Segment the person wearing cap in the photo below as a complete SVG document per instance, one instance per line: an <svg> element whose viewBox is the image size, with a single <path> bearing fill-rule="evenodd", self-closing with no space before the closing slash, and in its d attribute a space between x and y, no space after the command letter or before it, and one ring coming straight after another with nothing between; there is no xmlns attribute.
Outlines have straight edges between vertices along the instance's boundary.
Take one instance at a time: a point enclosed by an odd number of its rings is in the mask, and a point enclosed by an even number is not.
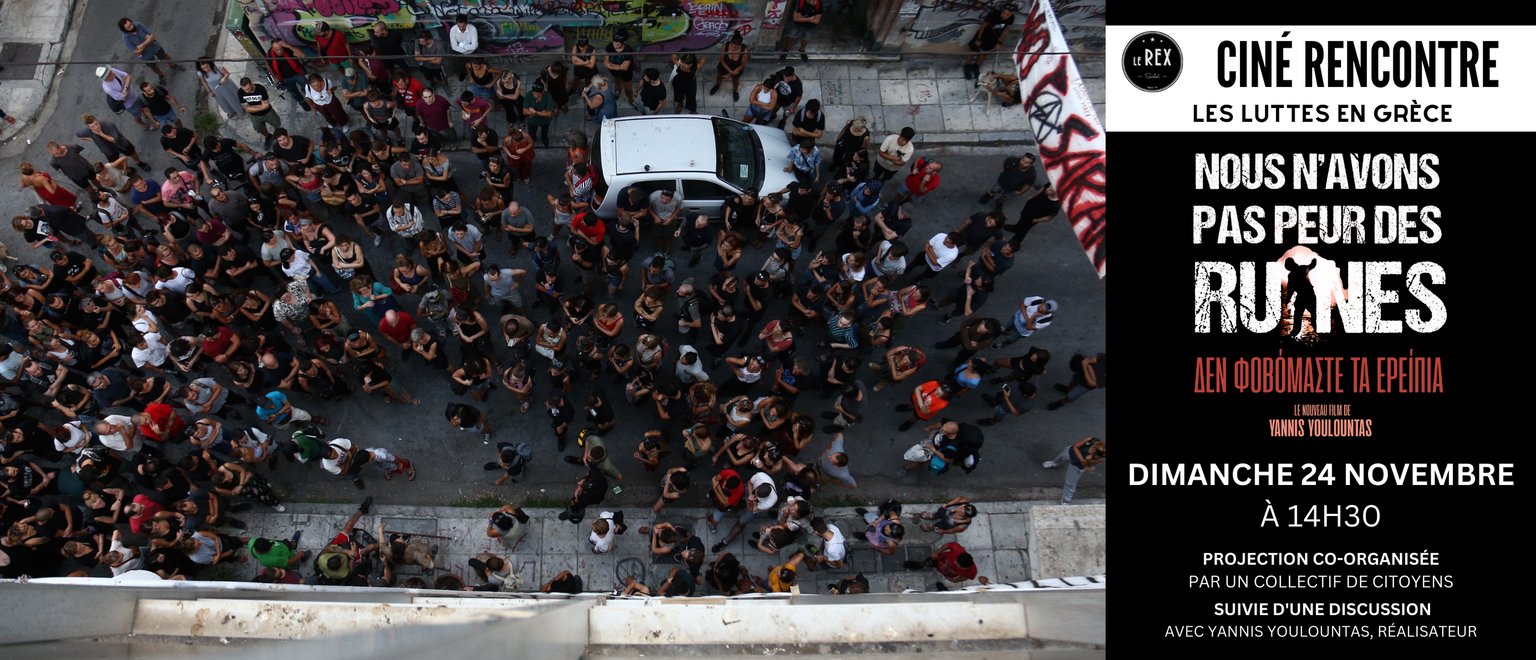
<svg viewBox="0 0 1536 660"><path fill-rule="evenodd" d="M554 124L554 99L544 87L542 80L527 89L530 97L522 103L522 117L528 128L528 134L531 138L535 138L546 150L550 145L550 124Z"/></svg>
<svg viewBox="0 0 1536 660"><path fill-rule="evenodd" d="M123 43L133 51L134 56L155 72L164 85L165 75L157 60L171 62L172 69L176 71L184 71L185 67L172 59L161 46L157 38L146 25L138 24L130 18L123 18L118 20L118 26L123 35Z"/></svg>
<svg viewBox="0 0 1536 660"><path fill-rule="evenodd" d="M908 164L915 150L912 140L915 136L915 129L909 126L901 129L899 133L888 136L881 144L875 160L872 174L874 178L883 181L889 181L900 169Z"/></svg>
<svg viewBox="0 0 1536 660"><path fill-rule="evenodd" d="M627 43L628 35L626 30L620 29L615 32L609 45L605 47L604 68L612 78L617 88L637 111L644 110L636 100L633 82L638 63ZM607 116L618 116L616 111Z"/></svg>
<svg viewBox="0 0 1536 660"><path fill-rule="evenodd" d="M367 77L362 74L353 62L347 62L341 67L342 77L336 84L336 92L347 105L355 111L362 113L364 104L368 102L372 88L369 83Z"/></svg>
<svg viewBox="0 0 1536 660"><path fill-rule="evenodd" d="M1027 296L1021 302L1012 319L1012 332L1008 337L996 339L992 347L998 349L1009 346L1021 339L1030 337L1035 333L1050 326L1059 307L1057 302L1040 296Z"/></svg>
<svg viewBox="0 0 1536 660"><path fill-rule="evenodd" d="M108 66L96 67L95 74L101 81L101 89L106 97L109 108L116 114L121 114L126 110L132 119L147 131L153 130L150 125L151 119L139 97L138 87L134 85L132 77L125 71Z"/></svg>
<svg viewBox="0 0 1536 660"><path fill-rule="evenodd" d="M445 50L442 44L438 43L430 30L421 30L418 34L415 44L415 52L412 59L421 71L423 76L433 85L440 83L446 78L444 68L445 56Z"/></svg>

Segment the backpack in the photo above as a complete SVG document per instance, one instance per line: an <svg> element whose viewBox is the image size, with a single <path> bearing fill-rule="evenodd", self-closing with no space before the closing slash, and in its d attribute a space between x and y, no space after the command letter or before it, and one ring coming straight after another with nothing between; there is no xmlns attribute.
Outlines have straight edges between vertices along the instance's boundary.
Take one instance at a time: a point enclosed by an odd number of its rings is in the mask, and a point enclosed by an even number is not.
<svg viewBox="0 0 1536 660"><path fill-rule="evenodd" d="M514 455L512 459L505 468L508 475L515 481L523 474L533 455L533 449L525 442L520 441L513 444L512 448Z"/></svg>

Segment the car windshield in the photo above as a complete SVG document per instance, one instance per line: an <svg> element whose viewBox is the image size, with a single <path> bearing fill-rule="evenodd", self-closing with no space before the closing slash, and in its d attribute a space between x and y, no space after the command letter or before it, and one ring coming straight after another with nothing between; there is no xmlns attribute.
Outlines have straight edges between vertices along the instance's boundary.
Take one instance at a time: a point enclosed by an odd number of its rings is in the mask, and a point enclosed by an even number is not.
<svg viewBox="0 0 1536 660"><path fill-rule="evenodd" d="M760 143L755 133L748 125L715 117L713 123L716 140L717 162L717 174L719 178L741 189L756 190L760 182L763 158Z"/></svg>

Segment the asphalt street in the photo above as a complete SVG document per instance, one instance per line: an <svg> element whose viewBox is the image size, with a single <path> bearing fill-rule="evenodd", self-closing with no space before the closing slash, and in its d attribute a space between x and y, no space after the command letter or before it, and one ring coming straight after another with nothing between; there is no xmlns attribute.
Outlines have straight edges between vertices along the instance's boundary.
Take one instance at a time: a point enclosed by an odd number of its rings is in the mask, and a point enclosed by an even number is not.
<svg viewBox="0 0 1536 660"><path fill-rule="evenodd" d="M905 415L892 409L909 398L910 387L897 385L875 394L870 419L847 433L852 472L861 484L853 499L931 501L962 494L978 500L1055 499L1063 476L1040 465L1078 437L1105 434L1106 389L1059 410L1046 412L1043 402L1057 397L1050 384L1068 380L1067 358L1105 349L1105 283L1097 278L1066 222L1060 218L1030 233L1015 265L981 313L1007 321L1024 295L1043 295L1061 304L1053 326L1002 351L983 351L982 358L1022 354L1030 345L1048 349L1053 355L1035 411L988 429L981 467L972 473L894 475L904 451L923 436L919 428L903 433L896 428ZM479 434L450 430L441 412L450 401L468 401L449 392L447 377L415 360L401 364L396 379L424 402L417 408L358 393L344 402L326 403L295 396L295 404L331 419L330 435L350 438L365 446L384 446L418 464L418 480L385 482L370 471L367 490L382 503L436 505L463 503L484 495L548 506L567 497L580 469L558 460L547 417L539 406L520 415L509 391L497 391L488 399L496 440L525 440L535 447L534 469L524 481L496 488L482 464L495 458ZM209 13L213 3L191 0L90 1L80 19L72 60L123 59L127 50L114 23L125 15L150 26L173 56L185 58L212 52L221 21ZM976 197L991 187L1001 163L1001 157L946 157L941 189L909 210L916 221L906 240L915 249L936 232L956 226L979 207ZM71 139L83 112L110 115L90 64L64 67L40 121L46 128L37 143L0 161L0 168L13 173L22 160L46 164L45 141ZM658 481L629 456L636 442L654 423L651 411L625 409L606 438L625 477L622 495L609 498L631 506L655 499ZM284 464L270 478L289 499L321 502L351 500L360 495L351 484L311 466ZM907 384L939 377L952 352L930 348L960 328L961 320L941 326L938 312L926 311L901 328L895 342L929 348L930 364ZM536 212L537 226L547 231L550 218L543 196L559 187L564 151L540 150L531 186L518 185L515 197ZM811 392L801 396L795 409L817 418L817 438L801 459L812 460L828 442L819 414L832 404ZM172 162L158 147L158 135L143 132L126 117L116 118L158 171ZM988 415L990 408L975 391L956 401L947 412L967 422ZM168 89L190 107L202 93L193 73L172 73ZM451 156L466 191L478 191L477 162L465 151ZM0 234L15 255L40 264L47 256L30 250L6 224ZM36 200L9 185L0 191L0 206L15 213ZM527 252L514 261L505 257L505 243L491 243L491 258L506 266L533 269ZM929 282L937 296L945 295L959 283L958 265ZM1102 475L1085 476L1078 497L1103 497ZM369 262L382 273L391 255L365 242ZM639 289L634 275L615 303L628 311ZM691 270L680 255L679 276L709 277L709 261ZM749 250L742 262L754 271L767 255L767 249ZM552 137L581 122L569 114L556 123ZM622 390L604 378L599 383L624 408ZM683 504L702 507L705 488L695 488ZM663 466L681 464L681 439L674 439L674 453ZM780 299L764 318L781 317L786 304ZM814 354L813 339L800 339L801 355ZM578 381L572 400L579 400L591 385ZM285 113L285 124L316 128L314 121L296 122ZM636 331L630 323L621 340L632 344ZM1019 201L1006 208L1010 222L1018 213ZM541 398L549 389L541 379L534 392ZM274 100L274 107L288 113L288 102ZM357 230L349 223L332 225L339 231ZM414 310L416 299L403 297L404 307ZM830 117L829 126L840 126L846 118ZM87 158L99 158L94 147L86 146ZM350 300L335 297L345 310ZM494 320L494 308L482 310Z"/></svg>

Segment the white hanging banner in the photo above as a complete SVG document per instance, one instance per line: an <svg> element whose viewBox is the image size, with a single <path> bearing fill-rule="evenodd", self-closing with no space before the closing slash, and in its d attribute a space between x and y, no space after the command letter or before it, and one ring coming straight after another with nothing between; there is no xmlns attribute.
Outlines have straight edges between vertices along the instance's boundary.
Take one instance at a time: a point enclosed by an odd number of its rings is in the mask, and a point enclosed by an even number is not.
<svg viewBox="0 0 1536 660"><path fill-rule="evenodd" d="M1049 1L1037 0L1022 27L1022 35L1014 54L1023 107L1050 181L1057 191L1064 212L1088 257L1101 278L1105 275L1107 259L1105 242L1106 218L1105 136L1104 131Z"/></svg>

